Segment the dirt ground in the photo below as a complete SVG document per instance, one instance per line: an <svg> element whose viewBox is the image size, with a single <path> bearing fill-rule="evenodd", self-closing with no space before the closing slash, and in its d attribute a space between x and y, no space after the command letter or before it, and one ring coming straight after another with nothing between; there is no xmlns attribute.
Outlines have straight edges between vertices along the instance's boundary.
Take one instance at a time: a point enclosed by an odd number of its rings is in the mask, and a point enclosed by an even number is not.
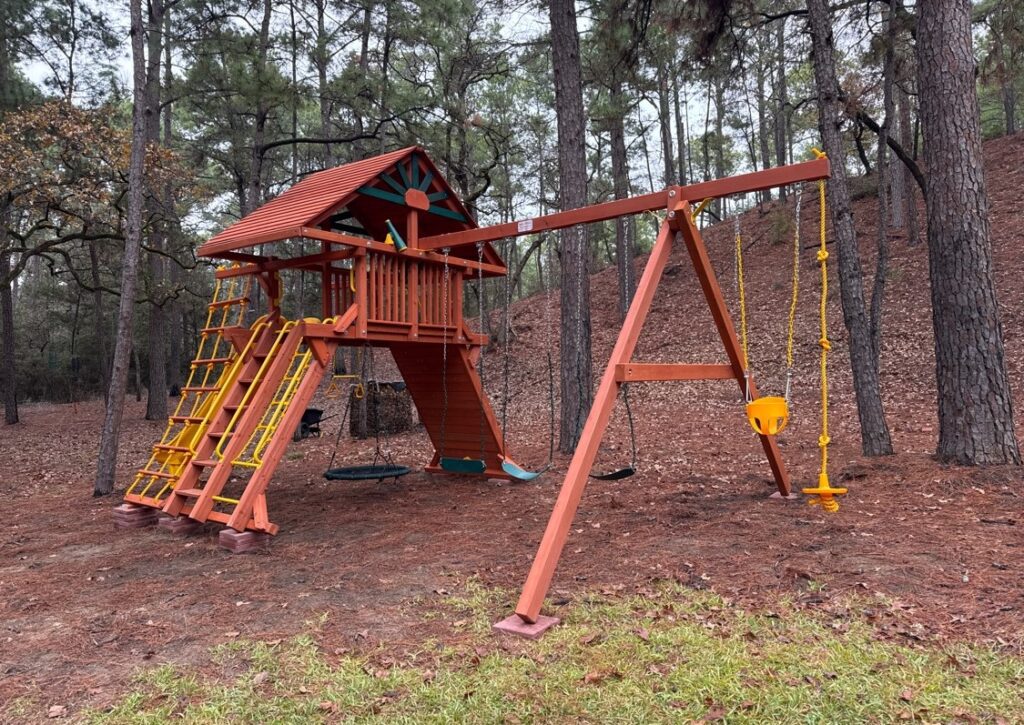
<svg viewBox="0 0 1024 725"><path fill-rule="evenodd" d="M207 667L210 647L240 636L272 640L304 631L307 621L328 613L318 635L325 649L413 649L433 635L452 642L463 635L444 619L424 620L420 614L472 577L514 591L523 581L569 460L557 455L553 470L530 484L510 484L414 473L395 483L330 483L320 476L331 454L336 420L327 423L325 437L293 444L269 491L271 518L282 528L267 552L235 556L217 546L215 525L183 539L158 529L116 531L110 515L117 498L90 498L102 404L92 401L71 406L25 405L22 425L0 429L0 508L7 523L0 545L0 704L21 696L71 707L102 706L124 689L132 673L155 662ZM925 248L894 240L882 361L882 384L896 455L880 459L862 458L838 298L832 297L832 480L852 489L835 516L798 502L772 501L768 467L745 421L734 383L636 385L631 395L637 426L639 474L619 482L591 482L554 582L552 612L586 593L629 594L667 578L720 593L738 604L785 614L786 607L808 607L872 622L880 636L920 642L973 641L1024 652L1024 472L1019 468L967 469L937 464L931 457L937 438ZM989 147L997 278L1020 438L1024 439L1024 260L1020 252L1024 233L1014 195L1024 179L1010 161L1024 150L1024 134ZM516 344L510 348L509 443L517 461L539 466L547 456L545 351L558 336L547 327L543 295L514 306ZM753 211L745 217L751 268L752 361L766 393L780 389L787 274L786 247L770 243L773 214ZM684 256L676 251L636 359L719 362L720 349ZM815 268L810 250L804 256L793 421L779 443L798 487L815 481L817 450ZM132 402L126 411L118 480L127 483L163 427L143 420L144 406ZM593 277L595 366L606 359L617 332L613 270ZM728 300L736 297L728 229L714 229L706 236ZM620 405L600 455L600 468L619 467L629 460L629 442ZM419 429L386 442L400 462L422 467L430 456L426 437ZM867 271L872 270L873 201L856 204ZM370 460L373 444L343 438L339 459L351 464ZM490 389L501 408L501 349L489 356ZM811 230L816 206L807 201L803 221Z"/></svg>

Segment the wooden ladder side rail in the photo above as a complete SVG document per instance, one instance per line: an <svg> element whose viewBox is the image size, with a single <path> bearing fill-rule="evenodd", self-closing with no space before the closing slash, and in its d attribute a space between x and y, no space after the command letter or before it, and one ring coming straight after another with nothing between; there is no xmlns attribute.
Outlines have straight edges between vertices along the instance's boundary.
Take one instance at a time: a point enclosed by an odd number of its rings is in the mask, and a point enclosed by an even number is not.
<svg viewBox="0 0 1024 725"><path fill-rule="evenodd" d="M234 466L233 462L243 451L256 427L260 423L282 380L290 368L291 361L303 339L302 324L298 324L288 332L257 391L252 397L245 411L236 424L229 441L223 452L222 458L212 470L209 477L188 513L189 517L198 521L206 521L215 504L214 496L219 496L230 477Z"/></svg>
<svg viewBox="0 0 1024 725"><path fill-rule="evenodd" d="M272 528L268 516L265 493L270 481L302 418L303 414L316 392L325 373L333 360L339 342L338 338L327 336L307 337L306 342L315 353L297 390L263 454L260 466L254 470L227 523L229 527L242 531L254 523L256 530L271 532ZM356 321L358 310L354 304L332 326L331 332L339 337ZM306 322L299 325L304 328Z"/></svg>
<svg viewBox="0 0 1024 725"><path fill-rule="evenodd" d="M600 442L609 422L622 382L619 378L623 369L628 367L658 286L671 252L676 231L666 220L662 225L596 394L579 441L515 610L516 614L527 623L536 622L596 458ZM685 216L690 225L682 231L689 247L696 246L699 250L691 250L691 258L729 356L733 377L743 384L742 368L738 368L734 361L739 361L739 345L723 302L716 308L715 300L721 301L721 294L699 236L689 220L689 206L683 203L673 216ZM789 484L780 459L772 464L780 490L788 492ZM769 457L778 453L773 447ZM726 324L721 324L723 313Z"/></svg>
<svg viewBox="0 0 1024 725"><path fill-rule="evenodd" d="M178 516L189 501L183 496L175 495L175 491L192 489L196 486L201 469L192 465L192 461L212 459L220 438L213 433L223 433L233 415L234 406L242 405L245 396L244 385L241 381L253 377L262 363L256 356L258 352L267 348L269 342L277 335L279 327L277 319L261 321L253 330L253 336L242 355L238 373L231 382L231 386L217 404L217 410L213 413L196 446L195 451L179 476L166 500L162 501L160 505L165 513L172 516Z"/></svg>

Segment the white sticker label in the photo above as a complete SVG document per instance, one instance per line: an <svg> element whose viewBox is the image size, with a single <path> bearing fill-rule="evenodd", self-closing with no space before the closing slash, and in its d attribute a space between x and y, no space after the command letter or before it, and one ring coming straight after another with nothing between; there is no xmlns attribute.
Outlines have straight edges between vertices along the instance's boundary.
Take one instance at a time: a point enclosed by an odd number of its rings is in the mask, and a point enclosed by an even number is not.
<svg viewBox="0 0 1024 725"><path fill-rule="evenodd" d="M528 219L519 221L517 225L518 232L522 233L531 231L533 228L533 219Z"/></svg>

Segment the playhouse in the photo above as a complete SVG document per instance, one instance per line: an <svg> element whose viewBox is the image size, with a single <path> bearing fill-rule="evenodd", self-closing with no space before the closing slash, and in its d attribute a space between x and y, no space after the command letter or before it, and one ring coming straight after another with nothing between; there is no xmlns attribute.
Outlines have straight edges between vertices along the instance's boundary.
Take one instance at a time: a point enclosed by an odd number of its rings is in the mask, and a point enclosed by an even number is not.
<svg viewBox="0 0 1024 725"><path fill-rule="evenodd" d="M469 328L464 318L463 284L507 274L491 241L647 212L663 214L659 232L598 390L514 614L497 627L534 637L554 621L539 614L588 479L592 477L597 450L622 387L641 381L732 379L737 382L781 496L790 496L791 484L774 437L785 424L785 399L760 397L747 363L745 340L741 345L695 219L710 199L818 180L821 217L817 258L821 268L822 465L817 486L802 489L828 510L839 508L827 476L827 331L824 300L827 296L824 180L829 176L829 161L819 152L814 160L486 227L479 227L422 149L411 147L313 174L202 245L199 255L224 260L190 375L177 408L148 462L135 476L114 516L121 527L149 525L162 510L165 522L225 524L220 543L234 550L244 550L249 540L278 532L266 501L269 482L339 346L388 347L430 437L427 471L527 481L539 475L520 469L505 450L502 434L477 370L487 338ZM723 344L724 361L651 364L633 361L634 350L671 251L682 243ZM300 269L320 276L322 311L317 318L285 319L281 309L281 272ZM289 255L286 242L298 238L320 244L317 253ZM799 262L799 238L796 234L794 263Z"/></svg>

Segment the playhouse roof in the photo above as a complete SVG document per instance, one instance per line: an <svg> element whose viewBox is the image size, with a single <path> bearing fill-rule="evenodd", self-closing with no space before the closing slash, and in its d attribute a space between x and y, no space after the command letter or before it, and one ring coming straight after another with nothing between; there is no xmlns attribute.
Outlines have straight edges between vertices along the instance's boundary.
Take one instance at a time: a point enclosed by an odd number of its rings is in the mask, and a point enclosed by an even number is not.
<svg viewBox="0 0 1024 725"><path fill-rule="evenodd" d="M408 189L423 191L429 200L429 208L420 213L419 228L421 237L478 227L476 223L422 148L414 146L311 174L256 210L217 234L198 249L200 256L215 257L247 248L301 236L303 226L367 235L381 241L386 235L385 219L392 219L400 230L408 210L404 196Z"/></svg>

